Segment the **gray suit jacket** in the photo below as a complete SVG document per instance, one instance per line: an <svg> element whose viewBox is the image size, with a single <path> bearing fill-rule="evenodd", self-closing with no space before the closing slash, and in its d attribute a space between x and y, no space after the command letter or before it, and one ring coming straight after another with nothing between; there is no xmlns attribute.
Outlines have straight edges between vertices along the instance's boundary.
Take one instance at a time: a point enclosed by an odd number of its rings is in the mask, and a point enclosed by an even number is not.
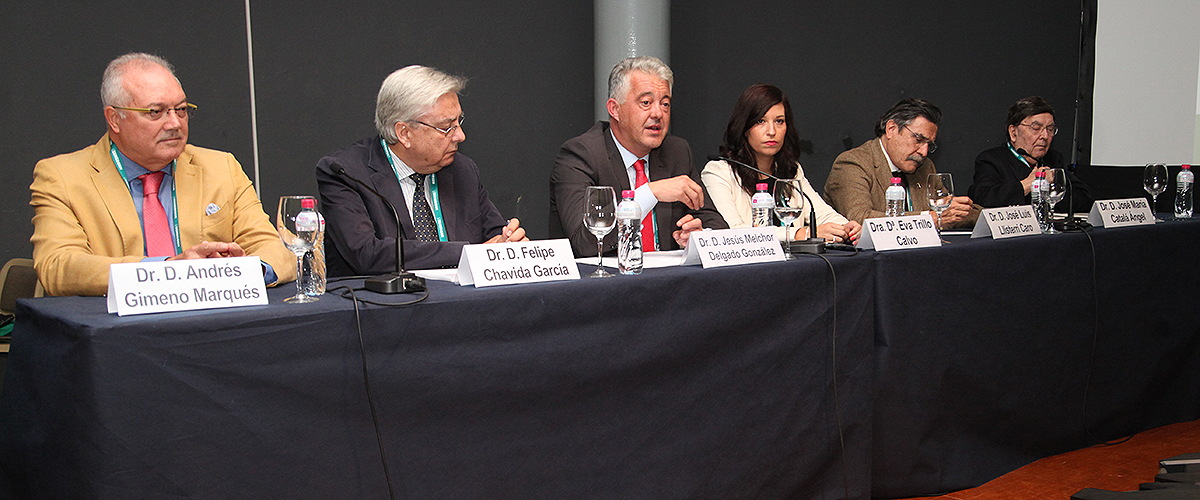
<svg viewBox="0 0 1200 500"><path fill-rule="evenodd" d="M596 239L585 227L583 221L584 194L587 186L613 186L619 199L621 190L632 189L620 154L609 130L609 122L600 121L585 133L565 142L558 153L550 178L550 203L549 238L569 238L576 257L593 256L597 250ZM660 203L655 207L655 219L658 229L659 249L679 249L672 235L679 219L688 213L701 220L704 228L724 229L729 227L714 207L710 197L705 189L703 206L698 210L691 210L682 202ZM651 181L683 175L687 175L704 189L692 159L690 147L684 139L668 135L660 147L650 151L647 175ZM604 237L604 253L615 252L617 235L615 230Z"/></svg>

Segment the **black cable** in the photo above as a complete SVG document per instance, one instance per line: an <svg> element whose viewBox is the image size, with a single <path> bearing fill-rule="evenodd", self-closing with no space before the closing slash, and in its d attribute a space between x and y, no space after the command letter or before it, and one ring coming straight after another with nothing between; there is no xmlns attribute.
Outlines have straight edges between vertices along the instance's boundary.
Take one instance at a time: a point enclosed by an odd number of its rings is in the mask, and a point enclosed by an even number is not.
<svg viewBox="0 0 1200 500"><path fill-rule="evenodd" d="M824 254L805 254L820 257L827 265L831 271L832 293L831 354L831 364L833 396L835 411L835 421L838 432L840 451L842 463L842 470L844 494L844 498L850 498L849 488L848 469L844 439L844 434L840 406L838 384L836 341L837 343L837 285L836 272L831 262ZM855 247L855 252L849 255L857 254L859 250Z"/></svg>
<svg viewBox="0 0 1200 500"><path fill-rule="evenodd" d="M350 298L354 305L356 328L360 349L360 359L365 392L369 407L384 475L388 490L390 499L395 500L396 496L389 469L375 401L370 386L366 354L365 343L362 332L359 302L363 303L384 306L402 306L414 304L425 300L429 295L428 290L418 299L402 303L382 303L360 299L356 296L355 291L365 290L365 288L356 289L343 285L327 289L328 294L339 290L338 295L344 298ZM331 282L353 279L362 277L343 277L329 280Z"/></svg>

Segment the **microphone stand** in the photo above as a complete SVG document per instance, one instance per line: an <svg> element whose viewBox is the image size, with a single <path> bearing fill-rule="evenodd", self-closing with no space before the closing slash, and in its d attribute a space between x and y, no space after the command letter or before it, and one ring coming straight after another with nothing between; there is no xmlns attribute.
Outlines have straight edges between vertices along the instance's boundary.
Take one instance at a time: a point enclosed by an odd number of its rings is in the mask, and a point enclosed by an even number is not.
<svg viewBox="0 0 1200 500"><path fill-rule="evenodd" d="M364 283L366 289L381 294L413 293L426 290L426 284L424 279L404 270L404 257L402 241L403 229L399 215L392 204L383 196L370 186L346 172L344 168L336 163L332 163L330 167L333 172L360 185L376 196L392 211L397 223L397 231L395 239L397 256L395 272L390 273L366 279Z"/></svg>
<svg viewBox="0 0 1200 500"><path fill-rule="evenodd" d="M811 199L803 190L802 187L797 191L806 199L810 209L809 214L809 229L810 237L803 240L793 240L790 247L793 253L816 254L824 253L826 248L826 243L824 239L816 237L816 222L815 207ZM718 161L724 161L742 166L750 169L758 173L766 176L776 181L784 180L771 174L742 162L727 157L716 155L708 156L709 160ZM789 239L792 235L788 235Z"/></svg>

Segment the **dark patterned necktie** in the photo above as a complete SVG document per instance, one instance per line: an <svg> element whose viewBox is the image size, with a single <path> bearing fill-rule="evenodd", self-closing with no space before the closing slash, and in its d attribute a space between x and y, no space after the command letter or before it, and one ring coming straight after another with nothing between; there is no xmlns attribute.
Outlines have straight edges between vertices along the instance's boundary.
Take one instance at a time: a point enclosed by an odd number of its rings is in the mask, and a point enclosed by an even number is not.
<svg viewBox="0 0 1200 500"><path fill-rule="evenodd" d="M416 239L425 242L434 242L439 241L438 235L433 216L432 211L425 196L423 182L426 174L415 173L409 176L416 183L416 189L413 198L413 223L416 234Z"/></svg>

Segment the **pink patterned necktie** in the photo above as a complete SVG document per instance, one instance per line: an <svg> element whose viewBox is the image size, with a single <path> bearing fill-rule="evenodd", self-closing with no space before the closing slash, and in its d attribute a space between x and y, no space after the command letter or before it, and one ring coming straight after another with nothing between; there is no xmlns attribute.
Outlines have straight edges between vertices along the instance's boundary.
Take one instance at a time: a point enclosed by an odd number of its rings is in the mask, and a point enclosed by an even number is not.
<svg viewBox="0 0 1200 500"><path fill-rule="evenodd" d="M145 174L139 177L143 183L143 201L142 205L143 217L143 225L147 257L170 257L175 255L175 249L166 213L158 196L164 173L160 171Z"/></svg>

